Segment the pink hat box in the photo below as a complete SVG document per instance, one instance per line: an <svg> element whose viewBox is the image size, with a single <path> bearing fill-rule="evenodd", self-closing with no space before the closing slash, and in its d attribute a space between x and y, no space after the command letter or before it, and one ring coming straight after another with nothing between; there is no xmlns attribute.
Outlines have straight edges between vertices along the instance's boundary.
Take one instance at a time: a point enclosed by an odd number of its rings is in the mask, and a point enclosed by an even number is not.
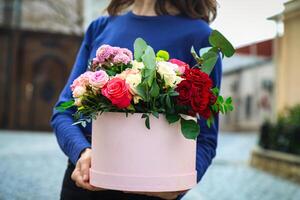
<svg viewBox="0 0 300 200"><path fill-rule="evenodd" d="M180 129L180 123L169 124L163 115L158 119L152 116L150 118L150 130L146 128L144 121L141 117L141 113L130 114L126 117L125 113L111 112L105 112L93 121L92 130L92 160L90 174L90 184L97 187L114 190L144 192L184 191L191 188L196 185L196 172L195 168L196 156L196 141L184 138Z"/></svg>

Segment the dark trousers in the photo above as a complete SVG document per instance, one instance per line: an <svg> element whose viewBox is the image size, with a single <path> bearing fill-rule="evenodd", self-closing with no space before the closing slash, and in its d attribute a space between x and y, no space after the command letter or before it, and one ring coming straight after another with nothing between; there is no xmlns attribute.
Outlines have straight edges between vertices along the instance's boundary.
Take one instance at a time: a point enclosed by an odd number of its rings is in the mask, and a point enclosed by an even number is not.
<svg viewBox="0 0 300 200"><path fill-rule="evenodd" d="M75 183L71 178L71 175L75 167L72 163L69 162L64 177L61 194L61 200L161 200L161 198L152 197L144 196L145 195L130 194L124 193L120 191L114 191L110 190L104 191L98 191L96 192L90 191L77 187Z"/></svg>

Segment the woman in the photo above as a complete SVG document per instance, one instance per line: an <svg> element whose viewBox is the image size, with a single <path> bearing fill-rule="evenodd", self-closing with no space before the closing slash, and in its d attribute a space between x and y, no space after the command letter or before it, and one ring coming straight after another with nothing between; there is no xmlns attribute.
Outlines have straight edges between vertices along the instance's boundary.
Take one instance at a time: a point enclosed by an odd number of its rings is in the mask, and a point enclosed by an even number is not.
<svg viewBox="0 0 300 200"><path fill-rule="evenodd" d="M190 53L191 46L194 46L196 50L208 46L208 40L211 30L208 25L216 16L216 0L112 0L107 8L109 15L108 17L100 17L91 23L86 33L75 63L67 83L60 96L56 106L72 98L70 86L74 79L87 70L87 64L89 60L95 56L97 48L103 44L109 44L113 46L119 46L133 50L133 42L137 37L141 37L147 41L156 51L161 49L166 50L170 53L171 58L176 58L185 61L191 65L195 64ZM58 142L63 151L69 158L69 163L65 175L61 195L61 199L65 200L88 199L160 199L175 199L183 192L148 193L132 194L117 191L111 191L95 188L89 184L89 170L91 163L91 147L90 143L91 131L91 126L84 128L80 126L72 126L73 121L72 116L73 111L61 113L54 111L51 122L56 134ZM199 182L215 155L215 152L217 143L218 119L211 128L207 127L203 121L199 122L201 126L201 132L197 140L197 162L196 166ZM221 72L221 64L220 59L211 75L215 85L220 86ZM123 10L131 8L128 13Z"/></svg>

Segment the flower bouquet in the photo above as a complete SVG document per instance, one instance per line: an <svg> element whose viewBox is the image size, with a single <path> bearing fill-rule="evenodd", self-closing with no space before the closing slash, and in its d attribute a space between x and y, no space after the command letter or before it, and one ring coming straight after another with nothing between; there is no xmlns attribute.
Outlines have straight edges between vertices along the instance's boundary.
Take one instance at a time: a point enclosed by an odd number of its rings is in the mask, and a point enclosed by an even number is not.
<svg viewBox="0 0 300 200"><path fill-rule="evenodd" d="M234 48L222 34L215 30L210 34L209 41L212 47L207 49L205 53L197 54L192 46L191 53L197 62L196 66L190 66L184 62L170 57L167 51L161 50L156 53L143 39L137 38L134 43L134 54L128 49L103 45L97 50L96 56L89 64L89 70L75 79L71 87L74 99L60 105L58 109L63 111L76 105L77 111L74 115L76 122L73 124L80 124L84 126L93 120L92 135L92 162L90 183L95 186L109 189L135 191L175 191L188 189L196 184L195 157L196 145L195 140L200 132L200 127L197 121L201 119L205 119L209 128L214 121L214 117L218 112L225 113L233 110L231 97L224 99L219 93L219 89L213 86L213 81L209 76L218 59L219 55L229 57L234 54ZM139 118L145 119L145 126L139 122Z"/></svg>

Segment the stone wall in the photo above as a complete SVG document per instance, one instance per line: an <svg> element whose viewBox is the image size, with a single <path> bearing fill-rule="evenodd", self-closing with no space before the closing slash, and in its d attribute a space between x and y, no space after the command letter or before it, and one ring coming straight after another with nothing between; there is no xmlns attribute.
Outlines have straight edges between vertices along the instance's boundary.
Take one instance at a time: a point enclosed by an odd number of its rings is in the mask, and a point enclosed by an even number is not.
<svg viewBox="0 0 300 200"><path fill-rule="evenodd" d="M284 153L270 150L265 150L258 147L254 150L253 150L250 164L254 167L260 169L278 176L280 176L296 182L300 183L300 157L298 156Z"/></svg>

